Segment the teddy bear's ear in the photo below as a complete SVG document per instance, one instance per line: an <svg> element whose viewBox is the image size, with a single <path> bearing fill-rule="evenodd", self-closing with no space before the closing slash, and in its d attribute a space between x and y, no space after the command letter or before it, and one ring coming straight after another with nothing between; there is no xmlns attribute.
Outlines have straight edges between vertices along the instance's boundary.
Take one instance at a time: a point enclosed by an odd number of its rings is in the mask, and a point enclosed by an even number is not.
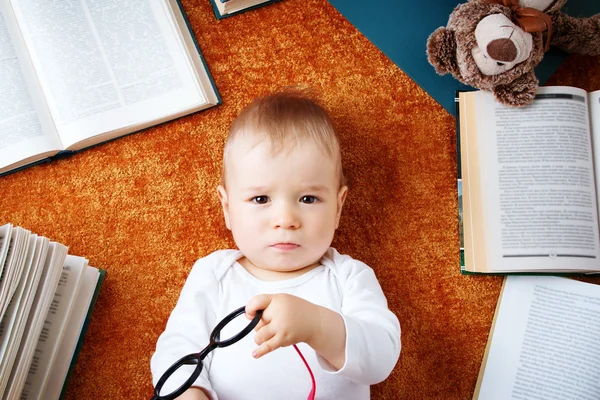
<svg viewBox="0 0 600 400"><path fill-rule="evenodd" d="M459 70L456 55L457 50L454 32L443 27L440 27L433 32L429 37L427 43L427 53L429 63L434 67L438 74L443 75L447 73L459 74Z"/></svg>

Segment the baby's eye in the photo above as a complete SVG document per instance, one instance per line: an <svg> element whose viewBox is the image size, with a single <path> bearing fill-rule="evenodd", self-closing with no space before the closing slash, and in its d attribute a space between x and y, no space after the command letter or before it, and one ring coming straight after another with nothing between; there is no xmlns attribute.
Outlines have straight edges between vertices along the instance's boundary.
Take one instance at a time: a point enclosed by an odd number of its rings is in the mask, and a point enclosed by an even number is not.
<svg viewBox="0 0 600 400"><path fill-rule="evenodd" d="M308 195L310 196L305 196L301 197L300 202L307 204L312 204L318 201L318 198L314 196L312 196Z"/></svg>
<svg viewBox="0 0 600 400"><path fill-rule="evenodd" d="M260 195L262 196L256 196L252 198L252 201L257 204L266 204L269 200L268 196Z"/></svg>

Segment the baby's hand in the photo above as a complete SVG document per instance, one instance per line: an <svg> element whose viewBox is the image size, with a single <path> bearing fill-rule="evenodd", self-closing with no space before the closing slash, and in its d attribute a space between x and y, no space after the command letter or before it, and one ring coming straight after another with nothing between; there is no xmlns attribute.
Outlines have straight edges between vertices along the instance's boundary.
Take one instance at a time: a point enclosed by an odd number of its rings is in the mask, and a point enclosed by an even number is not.
<svg viewBox="0 0 600 400"><path fill-rule="evenodd" d="M255 329L255 341L259 346L253 353L253 357L258 358L274 350L301 342L310 344L319 328L319 317L320 307L314 304L293 295L283 294L265 295L254 296L246 306L246 315L250 320L254 317L257 310L264 310L260 321Z"/></svg>
<svg viewBox="0 0 600 400"><path fill-rule="evenodd" d="M191 387L180 396L176 398L178 399L176 400L210 400L211 398L204 390L197 387Z"/></svg>

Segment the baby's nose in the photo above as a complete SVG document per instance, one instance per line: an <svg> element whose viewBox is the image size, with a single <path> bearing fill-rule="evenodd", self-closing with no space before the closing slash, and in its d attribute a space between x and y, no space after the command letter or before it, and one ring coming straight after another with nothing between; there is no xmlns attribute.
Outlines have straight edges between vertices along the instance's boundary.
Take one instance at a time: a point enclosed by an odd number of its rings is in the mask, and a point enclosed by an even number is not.
<svg viewBox="0 0 600 400"><path fill-rule="evenodd" d="M498 61L511 62L515 60L517 56L517 49L514 43L510 39L506 38L492 40L487 46L486 49L489 56Z"/></svg>
<svg viewBox="0 0 600 400"><path fill-rule="evenodd" d="M275 227L288 229L291 228L296 228L299 226L299 222L298 217L296 211L293 207L285 205L278 208L274 216L273 223Z"/></svg>

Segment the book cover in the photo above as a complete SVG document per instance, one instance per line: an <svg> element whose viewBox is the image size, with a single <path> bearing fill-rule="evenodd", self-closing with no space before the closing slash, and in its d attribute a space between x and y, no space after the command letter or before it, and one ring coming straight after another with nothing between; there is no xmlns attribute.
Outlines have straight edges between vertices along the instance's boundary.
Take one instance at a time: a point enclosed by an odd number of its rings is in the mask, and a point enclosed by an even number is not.
<svg viewBox="0 0 600 400"><path fill-rule="evenodd" d="M70 379L74 369L80 352L83 345L84 340L91 318L93 311L103 283L106 275L106 271L99 268L99 274L97 284L89 307L85 319L85 321L80 333L79 339L75 348L71 362L60 395L59 399L63 399L66 393Z"/></svg>
<svg viewBox="0 0 600 400"><path fill-rule="evenodd" d="M213 78L207 63L204 57L199 44L194 34L190 23L182 4L182 0L176 0L182 17L185 22L187 28L192 39L194 43L200 58L206 71L211 84L218 100L216 105L222 104L222 99Z"/></svg>
<svg viewBox="0 0 600 400"><path fill-rule="evenodd" d="M446 26L449 17L455 7L465 1L449 0L423 0L416 2L402 2L395 0L383 0L376 2L365 0L329 0L334 7L403 71L420 86L451 114L456 116L452 99L456 90L465 90L469 89L450 75L439 76L427 60L426 45L429 35L441 26ZM566 57L566 53L552 48L535 70L541 85L550 77ZM585 0L570 0L563 9L566 14L576 17L590 16L600 12L600 2Z"/></svg>
<svg viewBox="0 0 600 400"><path fill-rule="evenodd" d="M217 6L216 1L223 3L229 2L231 0L210 0L216 19L220 20L221 19L231 17L240 14L277 2L282 0L268 0L259 4L245 8L241 10L234 12L226 14L221 14Z"/></svg>

